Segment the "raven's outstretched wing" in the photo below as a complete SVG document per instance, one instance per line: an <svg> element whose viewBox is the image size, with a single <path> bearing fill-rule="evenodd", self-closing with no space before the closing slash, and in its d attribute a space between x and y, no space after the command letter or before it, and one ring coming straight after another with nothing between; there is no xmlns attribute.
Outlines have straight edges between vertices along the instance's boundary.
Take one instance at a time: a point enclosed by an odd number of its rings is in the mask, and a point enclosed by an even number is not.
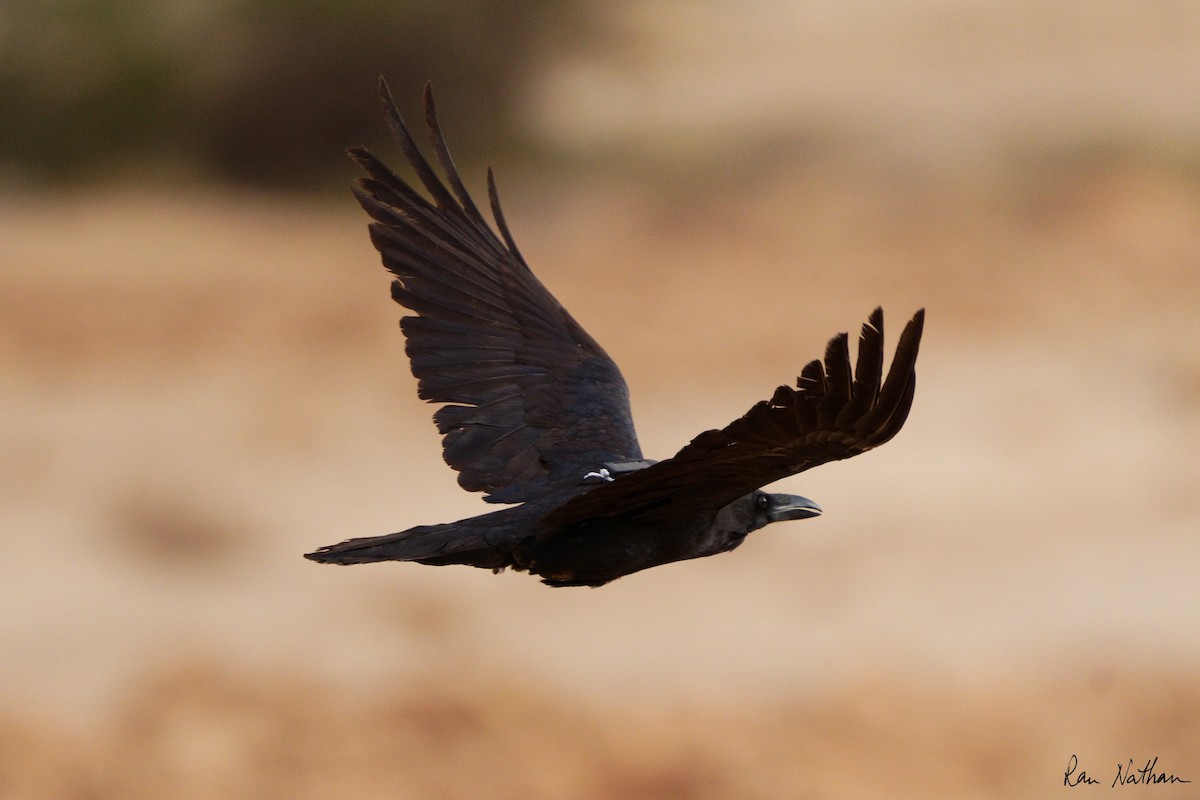
<svg viewBox="0 0 1200 800"><path fill-rule="evenodd" d="M723 429L702 432L672 458L618 478L574 498L544 518L540 536L552 535L566 526L592 519L611 517L648 522L682 518L692 514L711 514L758 487L827 462L852 457L886 442L899 431L909 412L915 387L915 368L925 311L918 311L901 335L891 369L883 380L883 311L877 308L862 329L856 365L852 374L847 335L843 333L829 341L823 364L816 359L805 366L795 389L781 385L770 400L757 403L749 412Z"/></svg>
<svg viewBox="0 0 1200 800"><path fill-rule="evenodd" d="M468 194L453 163L439 125L429 84L424 91L425 118L436 159L449 184L443 183L417 147L381 78L380 94L386 118L397 143L433 202L427 199L362 147L348 151L370 176L357 181L355 195L373 220L369 232L386 268L396 276L391 296L417 315L401 319L408 354L423 400L446 404L434 414L446 462L459 472L459 485L470 491L486 491L490 502L525 502L558 483L577 483L583 473L604 461L640 458L625 382L616 365L530 271L507 229L490 169L487 180L492 212L503 240L496 236Z"/></svg>

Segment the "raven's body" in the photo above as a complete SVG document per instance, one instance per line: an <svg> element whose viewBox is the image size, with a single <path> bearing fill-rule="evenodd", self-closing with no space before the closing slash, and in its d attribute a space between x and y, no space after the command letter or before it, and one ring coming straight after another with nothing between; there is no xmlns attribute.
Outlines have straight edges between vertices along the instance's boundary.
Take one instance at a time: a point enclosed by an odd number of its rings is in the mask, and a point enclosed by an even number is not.
<svg viewBox="0 0 1200 800"><path fill-rule="evenodd" d="M421 526L393 535L353 540L326 548L314 555L322 561L344 564L392 560L409 560L436 566L458 564L498 570L506 568L528 571L552 586L598 586L622 576L654 566L726 552L739 546L749 532L767 524L780 514L792 513L796 519L821 513L802 498L756 492L727 505L714 515L702 514L660 522L601 517L574 522L555 528L541 524L545 517L579 493L553 494L521 505L448 524ZM789 500L802 501L782 509L775 505Z"/></svg>
<svg viewBox="0 0 1200 800"><path fill-rule="evenodd" d="M448 465L458 470L462 488L487 492L487 501L518 505L453 523L421 526L390 535L353 539L306 555L316 561L345 564L391 560L529 571L553 586L598 585L649 567L733 550L752 531L776 521L820 515L817 505L802 497L761 492L759 487L826 462L855 456L889 440L903 425L912 401L923 311L906 325L885 381L883 373L883 313L877 308L863 329L853 369L845 333L828 342L824 360L807 363L794 389L784 386L727 427L703 432L671 459L644 462L634 430L626 385L617 366L528 269L506 226L489 172L489 198L502 239L497 238L465 190L446 148L427 86L426 121L445 185L420 153L381 82L386 117L409 162L432 199L431 203L364 149L350 151L371 177L359 181L356 196L373 219L370 237L393 275L392 298L417 314L400 321L421 399L444 404L434 415Z"/></svg>

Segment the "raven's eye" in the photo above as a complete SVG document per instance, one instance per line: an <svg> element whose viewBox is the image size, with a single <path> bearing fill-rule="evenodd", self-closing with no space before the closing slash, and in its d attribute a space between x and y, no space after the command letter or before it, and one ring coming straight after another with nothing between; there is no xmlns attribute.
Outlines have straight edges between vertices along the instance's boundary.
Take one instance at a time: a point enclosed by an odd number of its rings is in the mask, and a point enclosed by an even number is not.
<svg viewBox="0 0 1200 800"><path fill-rule="evenodd" d="M766 511L770 503L769 495L764 493L757 496L756 501L756 507L761 511Z"/></svg>

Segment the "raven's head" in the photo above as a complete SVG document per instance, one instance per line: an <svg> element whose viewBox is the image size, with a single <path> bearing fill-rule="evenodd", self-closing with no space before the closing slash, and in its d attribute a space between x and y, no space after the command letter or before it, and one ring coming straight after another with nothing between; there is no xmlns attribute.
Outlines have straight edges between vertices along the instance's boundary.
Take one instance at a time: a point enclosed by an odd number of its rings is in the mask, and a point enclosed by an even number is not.
<svg viewBox="0 0 1200 800"><path fill-rule="evenodd" d="M748 532L763 527L768 524L776 522L811 518L822 514L822 508L813 501L802 496L776 493L767 493L760 490L741 498L737 503L746 503L752 511L750 524Z"/></svg>
<svg viewBox="0 0 1200 800"><path fill-rule="evenodd" d="M804 519L822 515L822 509L813 501L802 496L765 492L758 490L742 497L722 509L718 514L710 531L710 544L703 555L709 555L734 549L741 544L747 534L775 522Z"/></svg>

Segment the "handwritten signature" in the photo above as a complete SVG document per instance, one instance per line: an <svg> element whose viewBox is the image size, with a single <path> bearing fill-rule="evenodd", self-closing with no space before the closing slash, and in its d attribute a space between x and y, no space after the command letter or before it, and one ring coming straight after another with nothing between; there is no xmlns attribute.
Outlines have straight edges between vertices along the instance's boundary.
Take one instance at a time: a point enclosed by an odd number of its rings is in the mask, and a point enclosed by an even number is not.
<svg viewBox="0 0 1200 800"><path fill-rule="evenodd" d="M1139 768L1135 766L1132 758L1125 764L1117 764L1115 776L1109 788L1121 785L1143 785L1192 782L1171 773L1157 770L1158 757L1154 756L1146 761L1145 765ZM1072 754L1068 761L1062 784L1069 787L1100 784L1100 780L1088 774L1086 770L1081 769L1076 755Z"/></svg>

